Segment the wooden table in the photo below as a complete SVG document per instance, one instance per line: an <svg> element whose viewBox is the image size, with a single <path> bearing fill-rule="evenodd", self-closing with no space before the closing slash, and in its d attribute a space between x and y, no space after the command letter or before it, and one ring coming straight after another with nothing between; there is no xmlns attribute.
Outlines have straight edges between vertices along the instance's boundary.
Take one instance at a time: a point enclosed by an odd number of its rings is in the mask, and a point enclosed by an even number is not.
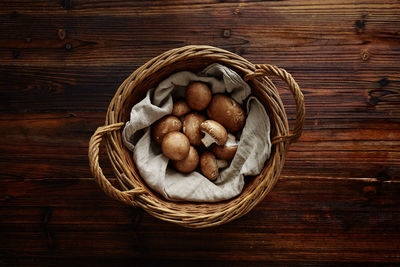
<svg viewBox="0 0 400 267"><path fill-rule="evenodd" d="M65 0L61 1L0 1L0 133L0 266L90 266L150 264L169 265L261 265L292 264L319 265L353 263L400 262L400 3L396 1L277 1L232 3L227 1L98 1ZM134 70L153 57L167 50L189 44L207 44L223 48L238 54L254 63L269 63L285 68L296 78L305 95L307 114L303 137L291 147L281 178L271 193L247 215L223 226L197 230L188 229L156 219L139 209L125 206L105 196L91 178L87 156L88 140L97 127L104 124L106 109L119 84ZM282 84L279 89L292 125L294 121L294 100ZM100 163L109 177L113 175L103 146Z"/></svg>

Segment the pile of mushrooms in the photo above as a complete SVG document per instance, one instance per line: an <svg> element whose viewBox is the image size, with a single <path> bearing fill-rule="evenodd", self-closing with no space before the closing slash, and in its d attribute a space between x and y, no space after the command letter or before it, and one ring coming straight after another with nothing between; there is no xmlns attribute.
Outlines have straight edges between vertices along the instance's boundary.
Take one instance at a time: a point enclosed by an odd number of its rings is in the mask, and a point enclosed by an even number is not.
<svg viewBox="0 0 400 267"><path fill-rule="evenodd" d="M238 146L238 141L235 135L243 128L245 121L245 114L241 106L227 94L213 94L207 84L200 82L192 82L186 89L186 99L181 99L174 101L172 113L163 117L152 125L152 137L159 144L164 155L172 160L172 164L176 170L182 173L189 173L194 171L199 167L202 174L213 182L219 175L219 169L229 166L229 161L233 159Z"/></svg>

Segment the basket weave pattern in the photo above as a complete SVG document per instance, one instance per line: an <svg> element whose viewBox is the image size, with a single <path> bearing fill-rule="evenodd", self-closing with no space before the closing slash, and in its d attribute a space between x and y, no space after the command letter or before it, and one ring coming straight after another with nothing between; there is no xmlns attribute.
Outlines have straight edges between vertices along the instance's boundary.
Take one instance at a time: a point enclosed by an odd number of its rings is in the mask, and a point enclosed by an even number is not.
<svg viewBox="0 0 400 267"><path fill-rule="evenodd" d="M170 50L150 60L131 74L119 87L108 108L105 125L96 130L89 143L89 159L91 171L100 188L109 196L126 204L140 207L155 217L187 227L196 228L215 226L228 222L244 215L263 199L276 183L280 175L290 143L297 141L301 134L304 122L305 111L303 95L298 85L289 73L284 70L272 65L255 65L235 54L222 49L209 46L187 46ZM146 92L173 73L184 70L196 72L214 62L223 64L238 72L249 84L252 89L252 94L256 96L265 107L270 117L271 125L271 135L273 146L271 154L262 171L259 175L248 179L242 193L238 196L230 200L214 203L171 202L165 199L153 191L145 184L137 170L132 158L132 154L124 145L122 141L121 130L129 118L129 113L132 106L143 98ZM284 80L295 98L296 106L296 121L293 131L289 134L289 125L282 101L276 88L267 75L272 75ZM100 141L105 138L107 152L121 189L115 188L103 174L98 159Z"/></svg>

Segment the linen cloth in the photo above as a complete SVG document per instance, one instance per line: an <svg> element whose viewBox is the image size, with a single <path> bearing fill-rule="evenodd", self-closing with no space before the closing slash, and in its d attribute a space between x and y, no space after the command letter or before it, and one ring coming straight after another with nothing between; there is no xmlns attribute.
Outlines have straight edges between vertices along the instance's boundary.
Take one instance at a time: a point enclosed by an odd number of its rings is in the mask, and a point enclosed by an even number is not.
<svg viewBox="0 0 400 267"><path fill-rule="evenodd" d="M126 124L123 131L123 142L133 153L133 158L142 177L149 186L167 199L174 201L214 202L231 199L241 193L245 182L243 178L247 175L256 175L260 173L271 152L270 131L270 120L263 106L251 93L250 87L237 73L223 65L216 63L207 67L198 74L184 71L173 74L163 81L155 88L150 89L143 100L133 106L130 115L130 119ZM152 139L150 126L159 119L172 112L173 99L185 97L185 89L192 81L200 81L208 84L213 93L227 93L240 104L245 104L246 120L244 127L241 133L236 134L240 139L237 152L228 167L220 170L220 175L214 182L210 181L199 172L195 171L188 174L183 174L168 166L169 160L161 151L161 146Z"/></svg>

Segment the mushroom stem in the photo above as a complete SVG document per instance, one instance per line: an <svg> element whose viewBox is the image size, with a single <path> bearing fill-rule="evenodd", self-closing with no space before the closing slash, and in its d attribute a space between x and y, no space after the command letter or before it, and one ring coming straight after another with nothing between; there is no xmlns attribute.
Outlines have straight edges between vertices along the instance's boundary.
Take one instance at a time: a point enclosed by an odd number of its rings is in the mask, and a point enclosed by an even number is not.
<svg viewBox="0 0 400 267"><path fill-rule="evenodd" d="M226 142L225 146L229 147L238 145L238 143L235 136L234 135L229 133L228 136L227 142Z"/></svg>
<svg viewBox="0 0 400 267"><path fill-rule="evenodd" d="M212 136L207 133L205 133L205 135L201 140L204 145L208 148L211 144L215 142L215 140Z"/></svg>
<svg viewBox="0 0 400 267"><path fill-rule="evenodd" d="M217 161L217 165L218 169L227 167L228 165L228 161L224 160L218 160L220 159L216 160Z"/></svg>

